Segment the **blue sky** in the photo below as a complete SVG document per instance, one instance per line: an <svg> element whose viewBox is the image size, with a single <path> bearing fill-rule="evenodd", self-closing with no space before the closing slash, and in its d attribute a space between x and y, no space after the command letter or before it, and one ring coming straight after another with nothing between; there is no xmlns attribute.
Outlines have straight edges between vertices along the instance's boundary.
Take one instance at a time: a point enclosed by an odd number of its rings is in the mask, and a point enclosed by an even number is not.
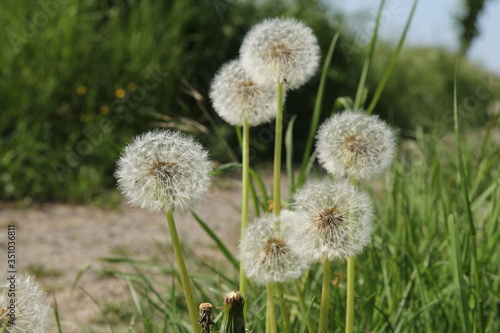
<svg viewBox="0 0 500 333"><path fill-rule="evenodd" d="M406 45L439 45L451 50L458 50L459 40L459 31L453 18L460 11L462 0L420 0L406 40ZM469 58L486 69L500 74L500 0L489 0L479 20L480 34L473 42L468 54ZM384 23L381 27L380 34L384 39L397 40L403 29L411 8L413 1L405 0L386 0L386 14ZM356 16L368 15L368 19L374 17L378 8L380 0L329 0L335 8L339 9L348 14Z"/></svg>

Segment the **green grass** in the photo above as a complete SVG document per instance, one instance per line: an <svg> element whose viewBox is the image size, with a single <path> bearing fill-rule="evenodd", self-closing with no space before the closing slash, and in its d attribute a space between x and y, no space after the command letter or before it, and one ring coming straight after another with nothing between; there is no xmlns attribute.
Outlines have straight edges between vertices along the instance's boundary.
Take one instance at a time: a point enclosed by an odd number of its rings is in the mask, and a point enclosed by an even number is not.
<svg viewBox="0 0 500 333"><path fill-rule="evenodd" d="M376 208L376 229L372 243L356 260L356 307L355 328L373 332L465 332L467 327L482 325L484 333L500 331L498 300L500 296L500 254L498 250L500 209L497 204L500 199L500 157L493 141L481 142L487 136L484 130L470 131L466 128L461 131L463 166L468 178L463 181L458 164L456 143L452 133L428 135L420 131L412 134L418 139L401 141L399 156L390 172L384 177L364 186L372 192ZM188 318L177 274L172 268L159 263L139 262L124 258L121 260L107 260L115 277L127 279L136 296L136 330L148 332L188 332ZM188 254L193 273L192 278L198 303L211 301L215 306L222 305L222 294L238 285L238 272L233 265L231 255L209 263ZM332 274L330 332L343 332L345 315L346 263L332 263ZM321 265L315 264L299 283L304 291L307 304L311 304L310 317L317 321L321 288ZM264 331L263 315L266 299L265 288L251 286L247 300L248 312L247 327L257 332ZM289 302L293 332L306 332L305 319L292 284L286 284L285 296ZM138 270L132 274L119 273L131 265ZM469 191L469 204L465 201L461 185ZM471 249L472 226L475 230L475 250ZM472 266L473 251L477 253L477 262ZM474 276L479 276L481 288L475 280ZM469 221L468 208L472 215L472 225ZM486 148L482 153L479 148L485 143ZM480 318L479 306L483 307L483 314ZM152 275L151 270L164 272ZM166 274L174 279L165 279Z"/></svg>

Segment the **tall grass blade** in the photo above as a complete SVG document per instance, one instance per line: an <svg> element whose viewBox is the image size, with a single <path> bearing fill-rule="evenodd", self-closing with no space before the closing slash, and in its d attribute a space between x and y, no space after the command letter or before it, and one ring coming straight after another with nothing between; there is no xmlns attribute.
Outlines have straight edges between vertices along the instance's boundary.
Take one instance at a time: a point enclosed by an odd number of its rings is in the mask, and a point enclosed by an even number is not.
<svg viewBox="0 0 500 333"><path fill-rule="evenodd" d="M62 333L61 323L60 322L58 304L55 295L55 293L53 293L54 312L54 316L58 332L58 333ZM3 333L3 330L2 331Z"/></svg>
<svg viewBox="0 0 500 333"><path fill-rule="evenodd" d="M484 332L483 323L484 317L482 293L482 283L477 253L477 249L476 228L474 224L474 219L471 208L471 204L467 186L468 184L468 177L465 168L463 157L464 152L462 148L460 123L458 115L458 92L457 84L458 68L459 62L457 61L455 70L454 87L454 101L453 105L454 113L454 127L456 143L457 155L459 172L461 177L460 182L467 222L469 226L468 239L470 243L471 269L473 284L475 289L472 293L475 299L474 301L477 313L474 322L474 331Z"/></svg>
<svg viewBox="0 0 500 333"><path fill-rule="evenodd" d="M377 88L370 104L366 111L367 114L371 114L373 111L384 89L386 84L394 69L398 58L406 37L409 27L414 15L418 1L419 0L414 0L410 15L406 23L403 33L393 54L390 61L389 65L384 73L379 85Z"/></svg>
<svg viewBox="0 0 500 333"><path fill-rule="evenodd" d="M336 33L332 39L330 46L323 65L320 82L317 93L308 136L304 150L300 171L296 185L297 187L301 186L304 181L306 177L306 172L312 148L313 143L319 123L320 118L322 109L322 105L324 94L324 90L326 82L326 78L336 44L339 37L341 33ZM290 191L293 192L294 188L290 188Z"/></svg>
<svg viewBox="0 0 500 333"><path fill-rule="evenodd" d="M239 264L235 257L234 257L224 244L220 239L211 229L196 213L192 212L191 213L192 215L198 223L202 228L215 243L217 247L231 264L232 264L234 268L238 270L239 268Z"/></svg>
<svg viewBox="0 0 500 333"><path fill-rule="evenodd" d="M210 174L213 176L214 176L218 175L230 169L237 168L241 168L242 166L242 164L241 163L231 162L232 163L228 163L222 164L216 167L212 170Z"/></svg>
<svg viewBox="0 0 500 333"><path fill-rule="evenodd" d="M470 332L470 323L468 315L467 291L464 279L463 266L460 247L460 237L455 222L456 218L453 214L447 217L448 229L450 240L451 259L453 268L455 287L459 294L459 301L460 311L459 313L462 324L462 328L464 332Z"/></svg>
<svg viewBox="0 0 500 333"><path fill-rule="evenodd" d="M262 178L256 171L251 168L250 169L250 174L252 178L252 180L256 182L258 188L262 196L262 204L267 204L270 198L267 192L264 182Z"/></svg>
<svg viewBox="0 0 500 333"><path fill-rule="evenodd" d="M295 291L302 311L302 314L306 316L303 318L302 323L307 326L307 329L309 333L313 333L314 331L314 327L312 321L309 316L310 314L310 310L313 304L312 302L308 308L305 302L304 295L304 294L297 280L294 280L293 283Z"/></svg>
<svg viewBox="0 0 500 333"><path fill-rule="evenodd" d="M376 18L375 26L370 43L368 55L365 60L364 63L360 79L358 85L354 102L354 109L356 110L360 108L362 104L363 94L364 89L367 76L373 58L376 42L378 38L378 32L380 24L381 15L385 4L385 0L382 0L380 3Z"/></svg>
<svg viewBox="0 0 500 333"><path fill-rule="evenodd" d="M138 295L137 297L137 293L133 285L129 279L126 279L127 284L130 292L131 294L132 300L135 306L137 311L141 317L144 317L144 313Z"/></svg>
<svg viewBox="0 0 500 333"><path fill-rule="evenodd" d="M255 187L254 183L251 180L250 185L250 193L252 200L254 208L254 212L256 216L260 216L260 212L261 208L266 208L261 205L261 204L257 193Z"/></svg>
<svg viewBox="0 0 500 333"><path fill-rule="evenodd" d="M106 314L106 312L98 301L86 290L83 287L79 286L78 287L85 295L89 297L92 301L99 309L103 315L104 319L109 327L110 331L113 333L115 333L115 331L112 323L108 316L104 314Z"/></svg>

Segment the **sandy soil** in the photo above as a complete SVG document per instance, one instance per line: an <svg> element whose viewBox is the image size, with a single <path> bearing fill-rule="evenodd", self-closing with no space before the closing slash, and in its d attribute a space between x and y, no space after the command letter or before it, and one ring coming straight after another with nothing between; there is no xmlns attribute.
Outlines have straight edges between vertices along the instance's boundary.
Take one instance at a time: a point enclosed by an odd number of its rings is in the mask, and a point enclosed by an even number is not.
<svg viewBox="0 0 500 333"><path fill-rule="evenodd" d="M35 204L23 209L6 204L0 204L0 226L4 236L0 236L2 254L6 244L7 224L15 224L17 231L17 271L29 270L37 272L39 281L42 287L49 291L54 291L65 333L85 332L82 326L90 325L96 328L96 332L108 332L104 326L95 325L95 319L102 317L100 309L88 295L79 288L71 292L71 287L79 272L87 268L78 284L99 303L108 302L130 294L127 287L115 279L103 276L100 272L99 258L116 255L118 249L125 249L134 258L150 259L158 248L157 243L170 242L165 217L162 213L152 213L130 207L125 203L115 210L110 210L83 205L77 206L58 204ZM196 213L205 220L219 237L223 238L231 250L236 253L240 219L240 183L238 178L222 179L196 209ZM210 256L216 254L213 243L189 213L176 214L176 222L180 236L185 245L201 256ZM6 260L0 260L1 270L6 271Z"/></svg>

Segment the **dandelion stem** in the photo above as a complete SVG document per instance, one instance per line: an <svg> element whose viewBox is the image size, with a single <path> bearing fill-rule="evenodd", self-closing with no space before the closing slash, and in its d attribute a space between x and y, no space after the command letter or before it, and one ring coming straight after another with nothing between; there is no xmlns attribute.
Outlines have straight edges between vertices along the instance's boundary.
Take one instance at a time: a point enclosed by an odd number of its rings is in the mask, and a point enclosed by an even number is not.
<svg viewBox="0 0 500 333"><path fill-rule="evenodd" d="M248 119L245 119L243 127L242 154L242 200L241 223L241 239L243 239L248 224L249 206L249 151L250 133ZM240 291L244 299L248 299L247 296L247 284L248 282L244 271L240 263ZM246 308L244 308L243 311L246 316Z"/></svg>
<svg viewBox="0 0 500 333"><path fill-rule="evenodd" d="M318 333L327 333L328 311L329 305L330 283L330 278L331 264L329 259L325 257L323 265L324 272L323 273L323 280L321 300L320 309L319 324L318 329Z"/></svg>
<svg viewBox="0 0 500 333"><path fill-rule="evenodd" d="M275 129L275 140L274 163L273 186L273 216L280 216L281 206L281 154L282 150L283 122L283 83L277 83L277 111ZM277 327L273 299L275 292L274 284L270 282L267 286L267 306L269 311L267 312L269 319L270 333L276 333ZM275 228L278 229L280 221L277 219ZM287 306L283 303L285 307Z"/></svg>
<svg viewBox="0 0 500 333"><path fill-rule="evenodd" d="M270 308L267 304L266 309L266 318L265 333L270 333Z"/></svg>
<svg viewBox="0 0 500 333"><path fill-rule="evenodd" d="M297 281L298 280L294 280L293 283L297 297L298 297L301 309L305 316L308 312L308 308L305 302L304 296L300 286ZM314 329L314 327L312 321L310 317L308 317L307 320L307 325L308 331L309 333L313 333Z"/></svg>
<svg viewBox="0 0 500 333"><path fill-rule="evenodd" d="M289 312L285 301L283 287L281 283L276 283L276 291L280 304L280 309L282 317L283 323L284 333L289 333L291 332L291 328L289 318Z"/></svg>
<svg viewBox="0 0 500 333"><path fill-rule="evenodd" d="M199 333L201 328L197 325L198 315L198 310L194 298L186 266L183 255L181 246L176 227L175 222L173 215L171 211L167 211L166 215L170 232L172 243L174 249L174 253L176 258L187 305L191 323L192 329L194 333Z"/></svg>
<svg viewBox="0 0 500 333"><path fill-rule="evenodd" d="M349 257L347 263L347 297L346 304L346 328L345 333L353 333L354 315L354 277L355 273L354 269L355 261L354 257Z"/></svg>
<svg viewBox="0 0 500 333"><path fill-rule="evenodd" d="M347 284L346 307L346 326L345 333L353 333L354 317L354 299L355 281L354 276L355 278L355 271L354 264L355 266L355 261L354 257L349 257L347 263ZM353 186L357 186L357 180L351 177L350 181ZM354 235L350 235L351 239Z"/></svg>
<svg viewBox="0 0 500 333"><path fill-rule="evenodd" d="M268 317L265 324L270 326L266 328L266 332L273 333L277 333L277 328L276 315L274 305L274 297L275 291L274 284L272 283L268 283L267 288L267 315Z"/></svg>
<svg viewBox="0 0 500 333"><path fill-rule="evenodd" d="M283 84L278 82L277 89L277 111L275 129L275 140L274 163L274 172L273 195L273 201L274 205L273 210L274 216L279 216L281 209L281 157L282 147L283 125Z"/></svg>

